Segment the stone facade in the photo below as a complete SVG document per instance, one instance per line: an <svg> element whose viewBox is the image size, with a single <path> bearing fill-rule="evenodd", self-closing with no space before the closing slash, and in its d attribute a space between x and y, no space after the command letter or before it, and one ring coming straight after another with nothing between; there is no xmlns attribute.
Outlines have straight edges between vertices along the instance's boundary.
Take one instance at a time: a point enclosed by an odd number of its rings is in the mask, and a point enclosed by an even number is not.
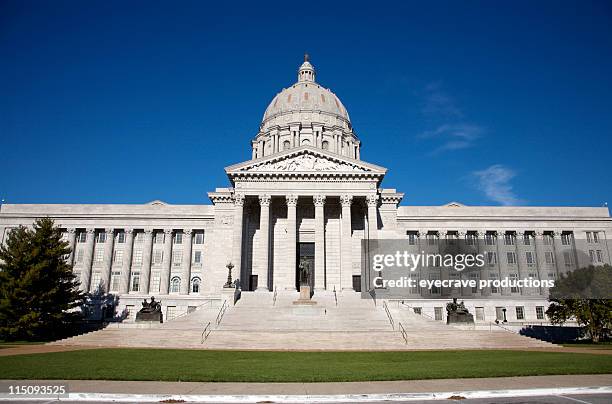
<svg viewBox="0 0 612 404"><path fill-rule="evenodd" d="M360 160L361 144L352 128L347 111L335 95L315 82L315 70L307 60L298 71L298 82L275 96L252 143L252 159L225 168L231 186L208 193L213 205L172 205L157 201L142 205L55 205L3 204L0 211L0 241L4 242L10 229L20 225L31 225L36 218L51 217L62 227L73 252L69 258L84 290L109 292L119 296L118 310L137 311L143 298L153 295L161 299L167 317L177 316L221 295L228 275L227 264L233 263L232 275L243 291L270 293L275 290L297 290L300 245L311 246L314 268L312 283L315 292L326 290L351 294L360 274L361 239L406 239L418 249L434 249L440 240L480 236L492 240L488 247L498 258L483 276L505 276L528 273L541 278L556 277L565 270L591 264L610 263L609 237L612 232L612 220L606 207L471 207L453 203L443 206L398 206L404 194L380 187L387 169ZM500 290L483 292L465 303L478 321L495 319L501 307L507 308L508 320L544 321L540 312L546 305L546 291ZM437 319L448 298L433 296L422 300L417 292L410 305ZM510 264L503 257L510 252L515 253L516 261Z"/></svg>

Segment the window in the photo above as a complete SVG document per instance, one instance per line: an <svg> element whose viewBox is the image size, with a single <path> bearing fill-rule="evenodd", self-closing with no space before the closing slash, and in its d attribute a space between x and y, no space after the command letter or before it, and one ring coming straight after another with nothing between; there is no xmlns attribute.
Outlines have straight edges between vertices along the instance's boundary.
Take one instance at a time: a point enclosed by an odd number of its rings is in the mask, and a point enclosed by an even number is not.
<svg viewBox="0 0 612 404"><path fill-rule="evenodd" d="M104 249L102 248L96 248L95 251L94 257L94 261L95 263L99 263L103 262L104 258Z"/></svg>
<svg viewBox="0 0 612 404"><path fill-rule="evenodd" d="M598 232L586 232L587 240L588 243L598 243L599 241L599 237Z"/></svg>
<svg viewBox="0 0 612 404"><path fill-rule="evenodd" d="M542 306L536 306L536 318L540 320L543 320L544 318L544 307Z"/></svg>
<svg viewBox="0 0 612 404"><path fill-rule="evenodd" d="M512 233L507 233L504 235L504 239L505 245L515 245L515 235Z"/></svg>
<svg viewBox="0 0 612 404"><path fill-rule="evenodd" d="M141 250L135 250L133 256L133 264L136 265L142 265L143 259L143 251Z"/></svg>
<svg viewBox="0 0 612 404"><path fill-rule="evenodd" d="M497 264L497 257L496 252L492 252L490 251L488 252L487 253L487 261L489 266L493 266Z"/></svg>
<svg viewBox="0 0 612 404"><path fill-rule="evenodd" d="M535 263L534 255L533 252L529 251L528 250L525 254L527 266L533 266Z"/></svg>
<svg viewBox="0 0 612 404"><path fill-rule="evenodd" d="M113 262L117 264L121 264L123 261L123 250L116 250L115 249L114 254Z"/></svg>
<svg viewBox="0 0 612 404"><path fill-rule="evenodd" d="M477 240L476 234L472 233L468 233L466 236L466 245L475 245L476 243L476 238Z"/></svg>
<svg viewBox="0 0 612 404"><path fill-rule="evenodd" d="M193 263L196 264L201 264L202 262L202 252L200 251L195 251L194 254Z"/></svg>
<svg viewBox="0 0 612 404"><path fill-rule="evenodd" d="M491 293L499 293L499 288L492 283L491 286ZM489 278L490 280L494 281L498 279L498 277L496 273L490 273Z"/></svg>
<svg viewBox="0 0 612 404"><path fill-rule="evenodd" d="M143 232L139 232L135 234L135 238L134 242L137 244L142 244L144 241L144 234Z"/></svg>
<svg viewBox="0 0 612 404"><path fill-rule="evenodd" d="M554 264L554 255L552 251L546 251L545 254L545 260L546 264Z"/></svg>
<svg viewBox="0 0 612 404"><path fill-rule="evenodd" d="M514 252L507 252L507 263L510 265L515 265L516 263L516 253Z"/></svg>
<svg viewBox="0 0 612 404"><path fill-rule="evenodd" d="M140 273L138 272L133 272L132 274L131 291L138 292L140 289Z"/></svg>
<svg viewBox="0 0 612 404"><path fill-rule="evenodd" d="M325 150L329 150L329 142L325 140L325 141L322 142L322 149Z"/></svg>
<svg viewBox="0 0 612 404"><path fill-rule="evenodd" d="M518 274L516 274L512 273L514 274L509 274L509 279L511 282L511 286L512 284L512 282L514 282L518 281ZM512 285L511 287L511 293L519 293L519 288L518 288L515 283L513 287Z"/></svg>
<svg viewBox="0 0 612 404"><path fill-rule="evenodd" d="M125 242L125 232L123 231L119 231L121 232L117 233L117 244L124 244Z"/></svg>
<svg viewBox="0 0 612 404"><path fill-rule="evenodd" d="M118 291L119 289L120 282L121 272L115 271L113 271L111 275L111 280L110 291Z"/></svg>
<svg viewBox="0 0 612 404"><path fill-rule="evenodd" d="M568 246L572 244L572 234L570 233L563 233L561 236L562 245L566 245Z"/></svg>
<svg viewBox="0 0 612 404"><path fill-rule="evenodd" d="M593 232L593 242L595 243L599 243L599 237L598 232Z"/></svg>
<svg viewBox="0 0 612 404"><path fill-rule="evenodd" d="M429 245L436 245L438 240L438 235L433 233L428 233L426 236L428 246Z"/></svg>
<svg viewBox="0 0 612 404"><path fill-rule="evenodd" d="M100 272L93 272L92 275L90 287L90 290L94 291L100 286L101 282L101 276Z"/></svg>
<svg viewBox="0 0 612 404"><path fill-rule="evenodd" d="M105 243L106 241L106 232L99 232L97 233L96 242L99 243Z"/></svg>
<svg viewBox="0 0 612 404"><path fill-rule="evenodd" d="M180 266L182 263L182 251L173 251L172 254L172 261L174 266Z"/></svg>
<svg viewBox="0 0 612 404"><path fill-rule="evenodd" d="M524 233L523 238L523 244L526 245L530 245L531 243L531 235L528 233Z"/></svg>
<svg viewBox="0 0 612 404"><path fill-rule="evenodd" d="M201 281L199 277L196 277L192 279L191 286L191 293L199 293L200 291L200 287Z"/></svg>
<svg viewBox="0 0 612 404"><path fill-rule="evenodd" d="M87 239L87 233L85 232L79 232L77 235L77 243L85 243Z"/></svg>
<svg viewBox="0 0 612 404"><path fill-rule="evenodd" d="M455 232L449 232L446 237L447 243L450 245L455 245L457 240L458 240L458 234Z"/></svg>
<svg viewBox="0 0 612 404"><path fill-rule="evenodd" d="M432 285L431 290L430 288L431 294L440 294L440 289L438 286ZM430 280L437 280L439 279L439 275L435 274L430 274Z"/></svg>
<svg viewBox="0 0 612 404"><path fill-rule="evenodd" d="M544 234L543 237L543 244L546 245L552 245L553 243L553 236L550 234Z"/></svg>
<svg viewBox="0 0 612 404"><path fill-rule="evenodd" d="M136 313L135 306L133 305L126 305L125 311L126 319L132 320L133 318L134 320L135 311Z"/></svg>
<svg viewBox="0 0 612 404"><path fill-rule="evenodd" d="M150 292L153 293L153 292L158 293L160 292L160 282L161 278L159 272L152 272L151 275L151 279Z"/></svg>
<svg viewBox="0 0 612 404"><path fill-rule="evenodd" d="M180 278L178 277L174 277L171 279L170 292L173 293L179 293L180 289Z"/></svg>
<svg viewBox="0 0 612 404"><path fill-rule="evenodd" d="M409 245L416 245L417 243L417 234L418 233L410 231L412 232L408 232L408 241Z"/></svg>
<svg viewBox="0 0 612 404"><path fill-rule="evenodd" d="M434 316L435 320L442 321L443 319L443 307L434 307Z"/></svg>
<svg viewBox="0 0 612 404"><path fill-rule="evenodd" d="M422 315L422 307L413 307L413 311L415 314Z"/></svg>
<svg viewBox="0 0 612 404"><path fill-rule="evenodd" d="M168 306L167 309L167 317L166 315L167 320L171 320L175 318L177 315L178 314L176 306Z"/></svg>
<svg viewBox="0 0 612 404"><path fill-rule="evenodd" d="M571 252L567 251L566 251L563 253L565 266L571 267L573 264L573 258Z"/></svg>
<svg viewBox="0 0 612 404"><path fill-rule="evenodd" d="M181 243L182 245L183 237L183 233L177 232L174 236L174 244L180 245Z"/></svg>
<svg viewBox="0 0 612 404"><path fill-rule="evenodd" d="M471 292L472 294L476 294L478 292L478 288L477 286L479 283L479 274L477 273L470 273L469 276L470 280L474 280L476 286L474 286L471 288Z"/></svg>
<svg viewBox="0 0 612 404"><path fill-rule="evenodd" d="M164 239L165 233L163 232L156 232L154 236L154 243L157 244L162 244L164 243Z"/></svg>
<svg viewBox="0 0 612 404"><path fill-rule="evenodd" d="M603 262L602 251L600 250L596 250L596 258L598 263L602 263Z"/></svg>
<svg viewBox="0 0 612 404"><path fill-rule="evenodd" d="M489 233L485 233L485 244L488 245L494 245L495 243L495 234L488 232Z"/></svg>
<svg viewBox="0 0 612 404"><path fill-rule="evenodd" d="M84 250L82 249L78 249L76 253L76 262L78 263L82 263L84 258Z"/></svg>
<svg viewBox="0 0 612 404"><path fill-rule="evenodd" d="M196 232L194 235L194 244L203 244L204 242L204 233L202 232Z"/></svg>
<svg viewBox="0 0 612 404"><path fill-rule="evenodd" d="M516 306L516 316L517 320L524 320L524 307L522 306Z"/></svg>
<svg viewBox="0 0 612 404"><path fill-rule="evenodd" d="M163 251L161 250L154 250L153 253L153 263L154 265L158 265L162 263L163 261Z"/></svg>

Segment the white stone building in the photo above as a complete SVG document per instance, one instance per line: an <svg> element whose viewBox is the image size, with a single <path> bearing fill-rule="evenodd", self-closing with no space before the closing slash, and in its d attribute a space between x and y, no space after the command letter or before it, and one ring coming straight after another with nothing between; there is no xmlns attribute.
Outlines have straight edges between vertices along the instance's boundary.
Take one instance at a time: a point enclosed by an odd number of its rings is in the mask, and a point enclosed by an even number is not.
<svg viewBox="0 0 612 404"><path fill-rule="evenodd" d="M314 67L306 60L299 69L297 82L276 95L266 110L259 131L251 143L252 159L225 168L231 186L208 193L213 205L172 205L157 201L142 205L91 205L3 204L0 211L0 241L4 242L10 229L20 225L31 225L36 218L51 217L62 227L73 250L70 259L84 291L92 291L101 288L119 296L117 311L138 309L143 298L153 295L162 300L166 317L173 317L222 294L230 263L244 293L295 291L302 280L297 270L300 260L311 260L314 269L308 280L316 294L334 290L340 293L354 293L359 283L361 239L406 239L417 249L431 249L448 238L480 237L486 240L485 248L490 261L482 276L488 278L532 275L543 279L556 277L567 269L593 264L610 263L609 237L612 232L612 222L607 207L470 207L455 203L442 206L398 206L404 194L381 187L387 169L360 160L361 144L352 127L348 113L336 94L316 83ZM510 321L545 321L546 291L499 288L480 292L465 302L478 321L494 320L505 307ZM415 291L411 305L425 314L442 320L444 304L450 299L441 290L423 299L420 291Z"/></svg>

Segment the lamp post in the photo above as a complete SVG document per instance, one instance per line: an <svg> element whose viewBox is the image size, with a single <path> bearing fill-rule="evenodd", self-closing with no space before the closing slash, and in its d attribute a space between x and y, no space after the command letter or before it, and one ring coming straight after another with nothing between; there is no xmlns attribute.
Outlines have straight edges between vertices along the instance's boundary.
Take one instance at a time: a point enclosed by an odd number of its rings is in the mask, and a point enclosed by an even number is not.
<svg viewBox="0 0 612 404"><path fill-rule="evenodd" d="M226 288L231 288L233 287L232 274L232 270L234 267L234 266L230 261L226 266L228 269L228 274L227 281L224 285L223 287Z"/></svg>

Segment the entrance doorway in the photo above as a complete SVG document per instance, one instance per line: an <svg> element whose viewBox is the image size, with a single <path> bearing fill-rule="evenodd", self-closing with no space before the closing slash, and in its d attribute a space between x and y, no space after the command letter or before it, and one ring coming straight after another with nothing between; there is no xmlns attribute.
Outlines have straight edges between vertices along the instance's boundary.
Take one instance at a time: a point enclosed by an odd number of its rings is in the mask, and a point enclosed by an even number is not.
<svg viewBox="0 0 612 404"><path fill-rule="evenodd" d="M314 289L315 261L315 247L314 243L298 243L297 247L298 255L296 273L296 288L299 292L301 286L311 286L311 294Z"/></svg>

